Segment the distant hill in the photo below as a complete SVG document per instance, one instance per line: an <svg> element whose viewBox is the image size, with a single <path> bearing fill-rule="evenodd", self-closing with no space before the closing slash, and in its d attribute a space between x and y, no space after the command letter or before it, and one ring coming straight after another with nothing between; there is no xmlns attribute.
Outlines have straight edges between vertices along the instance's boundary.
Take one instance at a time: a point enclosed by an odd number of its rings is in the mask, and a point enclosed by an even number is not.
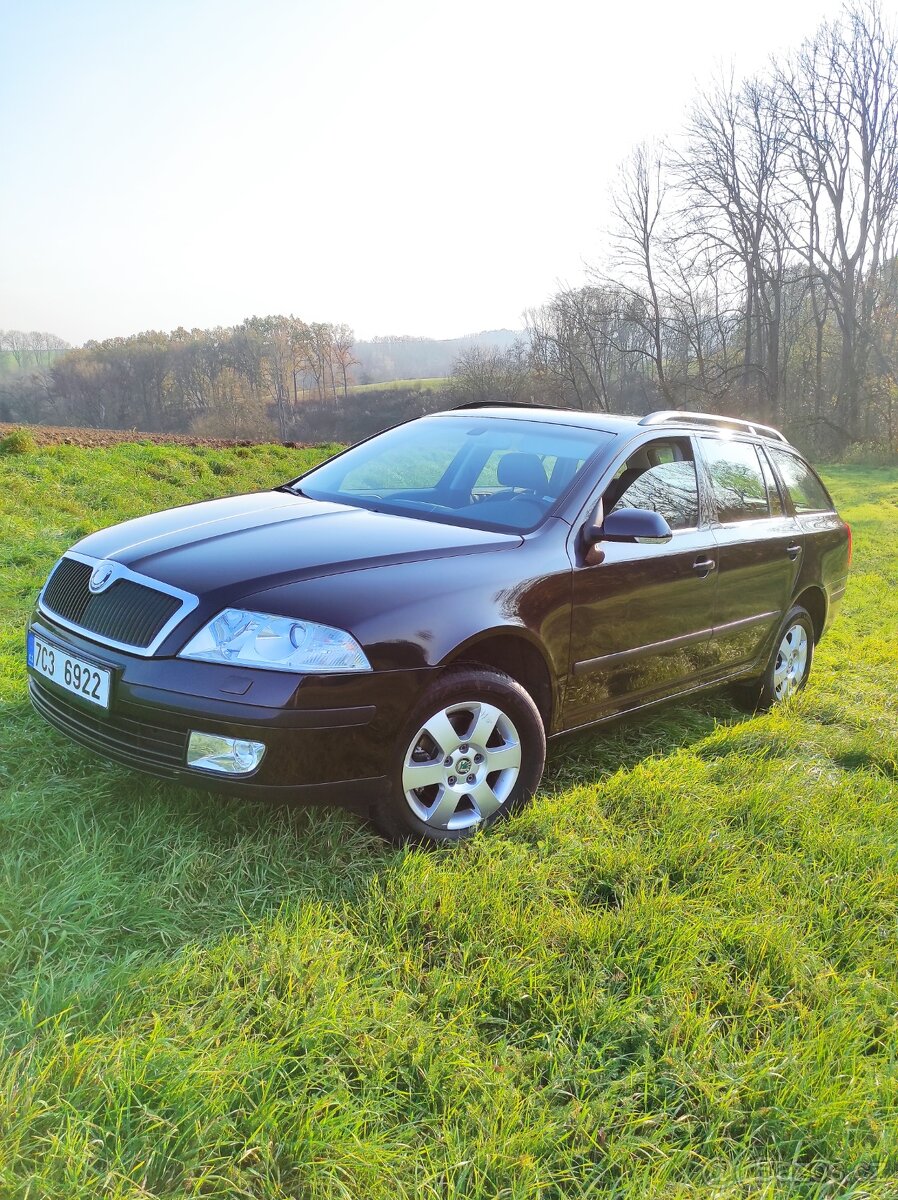
<svg viewBox="0 0 898 1200"><path fill-rule="evenodd" d="M525 335L523 331L501 329L481 332L450 339L436 339L406 336L387 336L354 343L353 353L360 363L353 371L358 384L443 377L450 374L454 362L460 353L476 346L506 348Z"/></svg>

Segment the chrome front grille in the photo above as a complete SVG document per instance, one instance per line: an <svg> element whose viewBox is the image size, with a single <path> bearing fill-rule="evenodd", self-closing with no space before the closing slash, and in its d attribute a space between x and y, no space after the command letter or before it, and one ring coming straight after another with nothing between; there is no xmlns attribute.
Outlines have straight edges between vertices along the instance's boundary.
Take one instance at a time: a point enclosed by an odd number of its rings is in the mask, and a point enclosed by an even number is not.
<svg viewBox="0 0 898 1200"><path fill-rule="evenodd" d="M151 654L181 618L197 604L196 597L137 574L117 564L117 576L105 590L95 593L90 590L89 581L98 561L70 552L60 560L49 577L39 600L39 607L59 623L103 643L145 655Z"/></svg>

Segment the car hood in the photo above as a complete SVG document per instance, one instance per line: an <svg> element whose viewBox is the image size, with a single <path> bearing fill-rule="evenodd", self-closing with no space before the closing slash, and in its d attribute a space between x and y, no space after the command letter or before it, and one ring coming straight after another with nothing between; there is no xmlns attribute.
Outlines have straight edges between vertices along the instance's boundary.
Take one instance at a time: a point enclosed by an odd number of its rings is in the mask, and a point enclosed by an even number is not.
<svg viewBox="0 0 898 1200"><path fill-rule="evenodd" d="M270 491L187 505L131 520L94 533L77 544L77 551L100 559L111 558L140 573L200 596L225 588L235 589L233 599L269 586L386 564L494 550L521 544L521 536L485 531L310 499L282 491Z"/></svg>

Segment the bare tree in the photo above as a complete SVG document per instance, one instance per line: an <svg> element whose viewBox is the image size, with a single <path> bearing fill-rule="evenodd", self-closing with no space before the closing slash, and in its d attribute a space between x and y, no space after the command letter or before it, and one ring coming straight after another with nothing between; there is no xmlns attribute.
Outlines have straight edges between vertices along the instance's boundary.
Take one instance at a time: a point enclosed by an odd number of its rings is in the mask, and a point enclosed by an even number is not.
<svg viewBox="0 0 898 1200"><path fill-rule="evenodd" d="M351 329L346 324L339 324L333 328L332 345L334 358L340 377L344 399L348 394L348 377L353 367L358 365L359 361L354 352L354 336Z"/></svg>
<svg viewBox="0 0 898 1200"><path fill-rule="evenodd" d="M29 365L29 361L32 351L30 336L27 332L16 330L7 330L5 336L5 347L12 355L17 368L23 370Z"/></svg>
<svg viewBox="0 0 898 1200"><path fill-rule="evenodd" d="M742 392L749 396L759 393L766 418L780 420L782 381L781 351L782 292L786 262L786 240L789 215L781 183L784 158L784 130L774 90L765 82L752 79L738 87L731 76L698 98L688 120L686 145L674 164L681 193L680 234L678 240L681 252L691 245L699 248L711 263L719 282L729 278L740 299L743 350L740 367Z"/></svg>
<svg viewBox="0 0 898 1200"><path fill-rule="evenodd" d="M667 378L664 336L664 299L662 291L664 246L664 209L668 186L663 152L658 148L640 144L621 168L618 183L612 194L612 206L615 218L615 227L612 234L615 285L639 304L631 306L633 315L642 321L648 338L647 351L653 366L658 385L668 405L673 406L674 398Z"/></svg>
<svg viewBox="0 0 898 1200"><path fill-rule="evenodd" d="M474 402L500 401L511 402L520 400L525 394L530 377L529 348L527 342L521 338L509 348L474 346L462 352L455 361L452 373L464 395Z"/></svg>
<svg viewBox="0 0 898 1200"><path fill-rule="evenodd" d="M862 389L872 342L873 317L884 261L894 256L898 199L898 67L895 32L886 25L879 4L873 0L849 8L841 22L825 23L795 56L779 65L776 76L792 169L791 194L803 217L804 237L792 244L806 256L809 273L822 285L838 325L841 340L836 412L846 440L861 436Z"/></svg>
<svg viewBox="0 0 898 1200"><path fill-rule="evenodd" d="M531 361L534 371L541 380L553 382L558 390L558 399L588 410L609 411L608 379L611 368L612 347L607 332L606 314L601 312L603 295L598 288L564 289L545 305L529 310L524 314L531 346Z"/></svg>

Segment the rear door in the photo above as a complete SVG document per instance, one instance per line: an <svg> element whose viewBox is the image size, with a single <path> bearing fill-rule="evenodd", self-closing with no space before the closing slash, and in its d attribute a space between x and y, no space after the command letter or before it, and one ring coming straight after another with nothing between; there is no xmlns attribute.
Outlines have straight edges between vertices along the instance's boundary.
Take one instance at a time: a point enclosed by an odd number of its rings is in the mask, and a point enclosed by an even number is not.
<svg viewBox="0 0 898 1200"><path fill-rule="evenodd" d="M827 597L824 613L814 614L819 619L818 634L832 618L834 611L845 592L849 561L849 530L836 511L831 497L811 466L791 450L770 445L768 452L783 490L786 503L794 513L801 532L802 552L802 569L796 592L806 587L822 587Z"/></svg>
<svg viewBox="0 0 898 1200"><path fill-rule="evenodd" d="M794 517L788 513L763 448L757 442L722 436L703 436L698 439L716 514L714 535L717 547L718 579L714 642L721 668L727 671L757 659L788 607L799 570L802 551L801 532Z"/></svg>

